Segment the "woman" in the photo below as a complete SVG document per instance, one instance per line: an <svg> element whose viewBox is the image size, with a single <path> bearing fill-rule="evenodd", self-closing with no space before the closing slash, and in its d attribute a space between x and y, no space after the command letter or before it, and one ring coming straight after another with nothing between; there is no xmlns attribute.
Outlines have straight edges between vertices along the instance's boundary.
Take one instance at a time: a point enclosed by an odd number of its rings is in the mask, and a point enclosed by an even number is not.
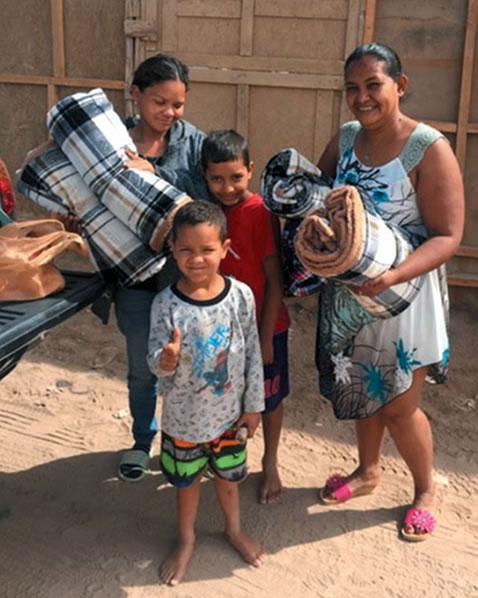
<svg viewBox="0 0 478 598"><path fill-rule="evenodd" d="M320 301L316 361L319 369L321 391L332 403L338 419L355 419L359 458L358 468L345 477L334 475L328 479L320 494L325 503L337 503L371 492L378 485L380 473L379 462L384 434L387 429L411 472L414 484L413 507L407 511L401 530L402 536L409 541L423 540L432 532L436 522L433 516L434 485L432 475L433 442L430 424L418 404L428 369L439 383L445 379L449 350L447 327L448 302L445 277L441 266L455 253L462 236L464 217L463 185L458 165L450 146L439 132L408 117L401 112L400 101L407 89L408 79L402 72L399 56L385 45L373 43L358 47L347 59L345 65L345 89L347 104L357 121L346 123L329 143L319 161L319 167L335 180L335 186L350 184L358 188L367 208L380 214L384 220L414 238L421 237L422 241L400 265L364 285L357 291L372 298L391 286L425 275L421 289L411 305L401 314L386 320L374 320L366 315L349 292L337 283L329 282L322 291Z"/></svg>
<svg viewBox="0 0 478 598"><path fill-rule="evenodd" d="M130 154L131 161L126 166L152 171L193 198L209 198L208 192L200 168L200 155L204 133L183 119L185 100L189 82L188 67L174 57L160 54L147 59L135 71L131 89L131 93L138 109L138 116L126 122L139 153L138 157ZM155 417L157 390L157 379L150 371L146 361L148 345L151 301L158 290L172 283L176 276L176 267L170 259L157 278L132 287L118 287L114 298L118 327L125 336L128 362L128 376L129 404L133 422L132 430L134 442L132 449L125 451L121 458L117 475L124 481L140 481L148 468L151 446L158 429Z"/></svg>

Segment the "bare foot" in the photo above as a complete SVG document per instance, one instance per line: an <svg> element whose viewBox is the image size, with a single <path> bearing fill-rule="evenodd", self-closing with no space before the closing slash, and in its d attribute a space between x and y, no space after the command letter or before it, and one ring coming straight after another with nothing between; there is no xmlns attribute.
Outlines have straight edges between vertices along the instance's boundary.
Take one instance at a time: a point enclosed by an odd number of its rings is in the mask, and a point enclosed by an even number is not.
<svg viewBox="0 0 478 598"><path fill-rule="evenodd" d="M170 586L174 586L178 585L186 573L187 567L194 551L194 543L180 543L176 549L166 561L160 566L160 579L166 584Z"/></svg>
<svg viewBox="0 0 478 598"><path fill-rule="evenodd" d="M351 492L350 499L372 493L374 489L378 486L380 479L378 472L362 473L358 468L353 472L344 478L344 484L348 486ZM321 498L326 502L334 503L335 499L334 490L328 486L324 486L320 493Z"/></svg>
<svg viewBox="0 0 478 598"><path fill-rule="evenodd" d="M282 491L282 486L277 466L276 464L270 464L268 465L263 463L263 470L259 493L259 500L260 504L271 504L279 501Z"/></svg>
<svg viewBox="0 0 478 598"><path fill-rule="evenodd" d="M256 567L258 567L266 562L266 555L261 546L257 543L244 532L240 530L235 533L226 533L226 536L231 545L236 549L246 562Z"/></svg>
<svg viewBox="0 0 478 598"><path fill-rule="evenodd" d="M428 512L434 520L433 512L435 492L433 487L431 490L416 496L412 506L413 509L417 509ZM416 539L424 539L434 530L428 531L420 529L420 525L416 526L412 524L407 524L403 523L402 532L408 536L423 536ZM428 522L428 518L425 514L425 518ZM414 539L409 537L408 539L412 540Z"/></svg>

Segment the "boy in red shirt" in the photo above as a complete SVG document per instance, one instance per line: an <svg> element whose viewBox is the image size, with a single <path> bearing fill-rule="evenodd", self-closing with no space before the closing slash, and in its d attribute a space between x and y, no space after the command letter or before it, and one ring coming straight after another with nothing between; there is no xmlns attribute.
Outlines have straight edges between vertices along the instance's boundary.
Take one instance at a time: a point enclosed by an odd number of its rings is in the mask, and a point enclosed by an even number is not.
<svg viewBox="0 0 478 598"><path fill-rule="evenodd" d="M282 300L282 273L278 247L279 227L277 218L267 211L260 196L249 191L248 187L253 171L253 163L250 159L247 144L243 137L233 130L218 130L210 133L203 143L201 160L204 174L211 194L222 204L226 215L231 246L221 265L221 272L245 283L252 289L256 303L256 313L259 331L264 369L266 408L262 416L264 436L263 475L259 493L259 501L263 504L275 503L281 495L281 482L278 470L278 450L283 418L283 399L289 394L288 353L288 335L289 319L287 310Z"/></svg>

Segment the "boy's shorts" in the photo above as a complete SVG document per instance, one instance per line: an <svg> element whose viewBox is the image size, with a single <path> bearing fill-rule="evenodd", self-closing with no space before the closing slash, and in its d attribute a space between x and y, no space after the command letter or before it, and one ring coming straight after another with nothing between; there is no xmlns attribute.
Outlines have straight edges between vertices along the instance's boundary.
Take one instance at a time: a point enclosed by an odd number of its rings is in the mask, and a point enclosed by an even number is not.
<svg viewBox="0 0 478 598"><path fill-rule="evenodd" d="M191 485L204 473L205 469L209 466L215 476L226 481L235 482L242 482L247 476L247 453L246 444L236 439L234 430L230 428L217 439L204 443L190 443L172 437L163 431L161 437L161 446L160 463L161 469L168 481L177 488L185 488Z"/></svg>
<svg viewBox="0 0 478 598"><path fill-rule="evenodd" d="M263 413L272 413L289 393L289 379L288 356L288 330L286 330L273 336L274 359L273 363L264 366L265 402L265 409Z"/></svg>

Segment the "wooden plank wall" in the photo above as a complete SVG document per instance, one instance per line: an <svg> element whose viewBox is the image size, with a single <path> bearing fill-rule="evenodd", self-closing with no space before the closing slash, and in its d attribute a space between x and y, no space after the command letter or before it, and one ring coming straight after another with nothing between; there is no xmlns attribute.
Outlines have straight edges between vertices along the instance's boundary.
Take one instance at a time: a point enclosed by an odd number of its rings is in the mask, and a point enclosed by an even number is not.
<svg viewBox="0 0 478 598"><path fill-rule="evenodd" d="M400 53L404 69L410 77L410 95L403 109L413 117L424 121L442 131L448 138L454 149L464 177L466 196L466 219L463 243L448 268L450 286L478 287L478 174L475 166L478 159L478 111L472 107L478 105L478 48L476 41L478 14L478 0L440 0L430 3L419 0L402 0L400 5L393 0L367 0L367 15L364 36L366 41L374 40L389 44Z"/></svg>
<svg viewBox="0 0 478 598"><path fill-rule="evenodd" d="M315 161L339 124L349 118L342 94L343 60L360 41L383 41L398 50L412 84L404 108L410 115L434 125L446 135L454 147L464 175L467 201L466 229L463 244L452 264L451 284L478 287L478 175L475 166L478 160L478 68L476 34L478 15L478 0L303 0L294 3L289 0L129 0L115 2L116 11L111 11L111 0L0 0L4 28L0 40L0 109L5 119L0 134L0 151L12 172L18 167L26 151L45 138L45 111L61 97L75 91L104 87L121 115L135 112L128 89L135 66L145 58L159 51L174 53L190 66L192 83L188 97L186 117L205 130L232 126L248 137L256 166L253 185L259 187L259 174L267 159L281 148L293 146Z"/></svg>
<svg viewBox="0 0 478 598"><path fill-rule="evenodd" d="M0 0L0 13L2 17L2 34L0 38L0 110L3 117L0 132L0 152L12 174L19 166L28 150L46 139L45 115L48 108L65 95L98 87L104 87L119 113L124 113L124 61L125 49L124 26L124 2L115 2L116 11L111 11L111 0L14 0ZM23 210L30 211L33 204L21 201Z"/></svg>

